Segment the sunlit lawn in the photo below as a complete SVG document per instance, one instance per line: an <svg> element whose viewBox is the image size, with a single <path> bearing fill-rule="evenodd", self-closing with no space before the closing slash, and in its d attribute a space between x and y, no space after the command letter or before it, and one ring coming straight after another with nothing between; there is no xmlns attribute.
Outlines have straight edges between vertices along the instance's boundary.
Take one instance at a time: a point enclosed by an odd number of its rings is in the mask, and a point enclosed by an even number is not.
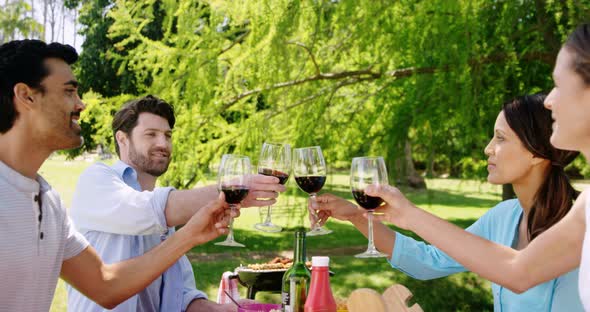
<svg viewBox="0 0 590 312"><path fill-rule="evenodd" d="M414 293L414 298L426 311L471 310L492 310L492 296L489 290L489 283L470 273L456 274L450 277L429 281L421 281L415 280L393 269L383 259L371 260L362 260L354 258L351 253L331 257L331 267L336 274L331 280L333 291L337 297L344 298L355 288L367 287L382 291L394 283L403 283ZM277 234L262 233L253 229L253 225L261 220L263 214L256 208L242 209L242 215L235 223L237 240L247 245L247 249L235 249L213 245L213 242L195 248L189 253L192 255L230 253L232 258L207 262L193 263L197 282L197 287L207 292L211 299L215 300L220 277L223 272L254 261L246 252L261 251L277 252L292 250L292 228L302 225L309 226L305 213L306 197L291 180L288 184L288 191L281 196L272 221L285 227L285 231ZM420 206L463 227L467 226L500 200L500 187L477 181L448 179L431 179L427 181L429 191L409 192L405 193L411 200ZM45 163L40 172L62 196L65 203L69 207L78 175L93 162L89 161L75 161L69 162L60 157L55 157ZM320 255L322 249L366 245L366 239L347 223L330 221L326 226L335 232L327 236L308 237L308 256ZM324 190L351 199L349 191L347 175L337 173L330 175ZM67 303L64 284L60 280L51 311L65 311ZM256 299L264 301L279 301L278 296L261 293Z"/></svg>

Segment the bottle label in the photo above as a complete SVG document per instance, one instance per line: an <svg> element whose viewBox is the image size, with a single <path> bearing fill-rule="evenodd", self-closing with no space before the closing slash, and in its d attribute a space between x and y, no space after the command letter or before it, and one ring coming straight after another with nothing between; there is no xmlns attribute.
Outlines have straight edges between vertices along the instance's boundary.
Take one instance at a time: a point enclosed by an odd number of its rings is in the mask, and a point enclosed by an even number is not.
<svg viewBox="0 0 590 312"><path fill-rule="evenodd" d="M282 292L282 304L284 308L284 312L292 312L292 309L290 303L290 293L288 292Z"/></svg>

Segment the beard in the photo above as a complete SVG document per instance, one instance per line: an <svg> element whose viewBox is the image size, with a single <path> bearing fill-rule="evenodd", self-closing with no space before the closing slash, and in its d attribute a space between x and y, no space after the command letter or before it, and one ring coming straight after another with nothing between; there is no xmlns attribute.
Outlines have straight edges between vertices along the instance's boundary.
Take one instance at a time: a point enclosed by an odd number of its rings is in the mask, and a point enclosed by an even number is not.
<svg viewBox="0 0 590 312"><path fill-rule="evenodd" d="M164 151L161 149L149 149L147 155L144 155L137 151L132 141L130 139L130 147L129 156L130 160L137 168L137 169L147 173L155 177L159 177L160 176L167 171L169 164L171 160L170 155L171 155L167 150L166 152L170 156L165 160L160 159L156 160L152 159L149 156L151 152Z"/></svg>

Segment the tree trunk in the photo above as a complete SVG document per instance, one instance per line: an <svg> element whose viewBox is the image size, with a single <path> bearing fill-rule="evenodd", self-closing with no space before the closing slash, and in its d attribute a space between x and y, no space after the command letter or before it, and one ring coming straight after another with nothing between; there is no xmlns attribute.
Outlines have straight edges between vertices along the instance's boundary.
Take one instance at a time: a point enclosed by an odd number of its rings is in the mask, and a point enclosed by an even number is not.
<svg viewBox="0 0 590 312"><path fill-rule="evenodd" d="M408 186L415 189L426 189L426 184L424 178L422 177L416 172L412 158L411 143L407 139L403 147L403 153L397 157L392 161L389 161L389 165L390 175L393 178L390 184L395 185L401 185Z"/></svg>
<svg viewBox="0 0 590 312"><path fill-rule="evenodd" d="M426 177L431 178L432 178L435 176L434 167L435 158L434 147L431 146L429 149L429 152L426 167Z"/></svg>
<svg viewBox="0 0 590 312"><path fill-rule="evenodd" d="M516 195L513 188L511 184L504 184L502 188L502 201L512 199L516 197Z"/></svg>
<svg viewBox="0 0 590 312"><path fill-rule="evenodd" d="M424 178L419 175L415 169L412 157L411 145L408 139L405 144L404 151L404 157L406 165L405 164L406 170L406 178L410 187L418 189L426 189L426 184Z"/></svg>
<svg viewBox="0 0 590 312"><path fill-rule="evenodd" d="M65 26L66 18L65 3L62 3L61 11L62 17L61 23L62 27L62 43L66 44L65 43Z"/></svg>
<svg viewBox="0 0 590 312"><path fill-rule="evenodd" d="M31 18L36 21L35 12L35 0L31 0ZM38 35L39 34L35 31L33 32L32 33L32 37L37 37Z"/></svg>
<svg viewBox="0 0 590 312"><path fill-rule="evenodd" d="M48 1L51 1L49 0L43 0L43 5L44 3L43 10L43 27L41 39L45 41L46 39L47 18Z"/></svg>
<svg viewBox="0 0 590 312"><path fill-rule="evenodd" d="M73 24L73 46L76 47L77 28L77 22L78 14L77 16L78 9L77 7L73 9L74 13Z"/></svg>
<svg viewBox="0 0 590 312"><path fill-rule="evenodd" d="M56 14L56 4L57 0L49 0L50 16L51 33L51 38L50 42L54 42L55 40L55 34Z"/></svg>

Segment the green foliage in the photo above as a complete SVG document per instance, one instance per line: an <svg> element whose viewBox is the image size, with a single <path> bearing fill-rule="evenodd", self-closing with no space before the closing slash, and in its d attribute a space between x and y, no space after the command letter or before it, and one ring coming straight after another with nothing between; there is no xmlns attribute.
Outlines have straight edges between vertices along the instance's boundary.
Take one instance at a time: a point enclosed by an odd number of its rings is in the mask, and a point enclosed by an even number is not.
<svg viewBox="0 0 590 312"><path fill-rule="evenodd" d="M84 1L80 13L79 21L82 26L80 32L85 38L79 60L76 65L76 75L81 83L79 92L83 93L92 90L106 96L114 96L124 93L137 93L137 88L135 78L131 72L119 71L117 64L110 56L110 51L114 49L114 40L107 37L109 27L110 27L114 21L105 14L105 10L112 5L112 0L100 0L96 1Z"/></svg>
<svg viewBox="0 0 590 312"><path fill-rule="evenodd" d="M136 91L156 94L175 105L179 120L174 134L175 146L174 162L163 180L176 186L187 187L204 178L210 163L216 163L223 153L232 152L256 156L263 140L287 141L296 146L322 145L328 164L346 167L351 157L369 154L386 156L392 179L408 173L403 160L406 142L410 142L413 154L431 169L439 167L438 173L449 172L453 175L481 176L483 149L491 135L494 121L503 102L515 96L551 89L550 72L557 52L567 33L586 16L590 1L555 1L525 0L513 2L479 0L389 1L331 1L269 0L236 2L183 0L143 1L117 0L104 17L111 22L108 38L113 44L106 53L107 59L115 60L120 74L133 75Z"/></svg>
<svg viewBox="0 0 590 312"><path fill-rule="evenodd" d="M151 83L150 76L139 73L134 73L127 65L125 51L118 50L115 45L126 38L108 36L109 30L114 21L107 13L114 4L114 0L99 0L95 1L69 0L65 4L70 7L76 7L80 1L83 3L80 14L79 21L82 26L80 33L86 37L82 47L82 52L76 68L76 73L81 83L80 91L84 93L90 90L97 92L104 96L116 96L124 93L135 94L145 90L145 86ZM152 22L144 26L141 33L151 39L156 40L161 39L163 35L161 30L163 14L160 8L160 1L151 1L149 8Z"/></svg>
<svg viewBox="0 0 590 312"><path fill-rule="evenodd" d="M580 178L589 179L590 177L590 167L584 157L579 156L567 167L566 168L566 173L568 173L571 178Z"/></svg>
<svg viewBox="0 0 590 312"><path fill-rule="evenodd" d="M22 0L10 2L6 1L5 5L0 5L0 44L16 39L16 36L29 37L42 32L43 26L31 17L25 15L31 11L31 6L26 2Z"/></svg>
<svg viewBox="0 0 590 312"><path fill-rule="evenodd" d="M117 110L126 102L134 98L133 95L124 94L108 98L104 98L100 94L93 92L89 92L83 95L86 108L81 115L80 121L83 131L84 142L82 147L75 149L66 151L66 156L69 158L77 157L83 150L94 150L100 144L105 151L109 151L114 154L115 152L115 146L114 137L111 126L113 117Z"/></svg>

